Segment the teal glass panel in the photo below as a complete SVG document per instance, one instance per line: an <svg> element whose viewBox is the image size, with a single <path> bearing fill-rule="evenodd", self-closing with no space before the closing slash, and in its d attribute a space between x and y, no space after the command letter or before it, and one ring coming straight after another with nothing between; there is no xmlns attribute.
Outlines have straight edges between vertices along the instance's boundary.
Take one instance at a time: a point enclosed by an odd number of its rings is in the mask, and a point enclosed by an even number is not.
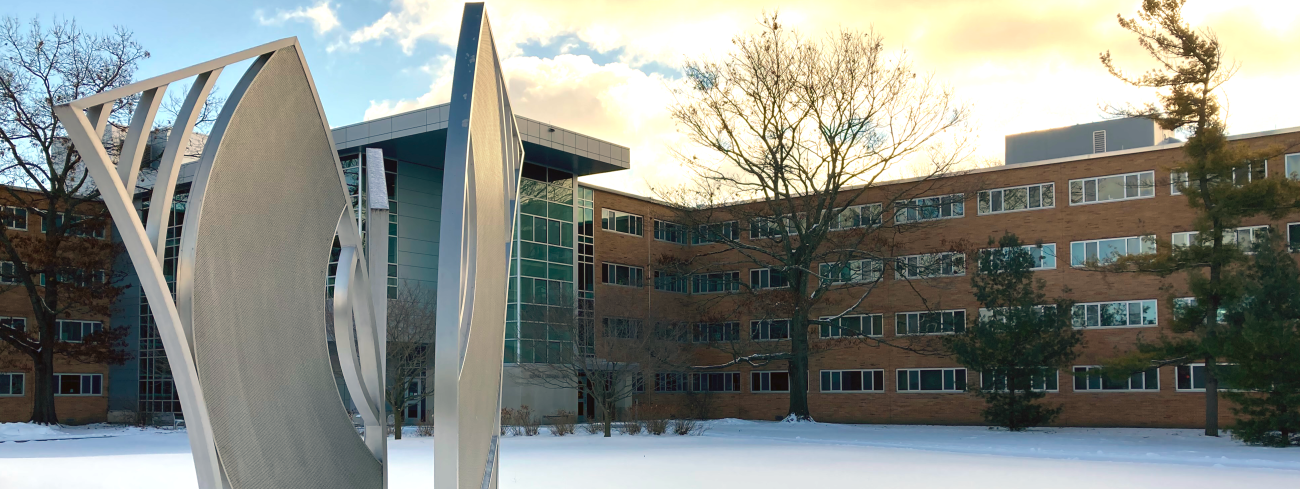
<svg viewBox="0 0 1300 489"><path fill-rule="evenodd" d="M562 242L561 238L562 228L560 221L548 221L548 239L546 242L550 244L561 244Z"/></svg>
<svg viewBox="0 0 1300 489"><path fill-rule="evenodd" d="M534 342L530 341L522 340L519 343L519 354L517 359L517 363L533 363L535 357L534 352Z"/></svg>
<svg viewBox="0 0 1300 489"><path fill-rule="evenodd" d="M520 247L521 251L520 256L525 259L540 260L544 261L547 260L548 251L547 246L539 244L527 242L522 242Z"/></svg>
<svg viewBox="0 0 1300 489"><path fill-rule="evenodd" d="M548 247L548 261L557 263L572 264L573 262L573 252L572 248L567 248L552 246Z"/></svg>
<svg viewBox="0 0 1300 489"><path fill-rule="evenodd" d="M561 245L567 248L573 248L573 240L574 232L573 225L569 222L563 222L561 228Z"/></svg>
<svg viewBox="0 0 1300 489"><path fill-rule="evenodd" d="M532 216L521 215L518 229L519 235L519 239L527 241L533 241L534 223Z"/></svg>
<svg viewBox="0 0 1300 489"><path fill-rule="evenodd" d="M546 216L547 208L547 204L544 200L533 198L524 198L520 209L522 213L538 216Z"/></svg>
<svg viewBox="0 0 1300 489"><path fill-rule="evenodd" d="M555 264L549 264L548 267L549 271L548 275L550 279L570 282L573 281L573 268L571 265Z"/></svg>
<svg viewBox="0 0 1300 489"><path fill-rule="evenodd" d="M524 277L520 277L519 291L520 291L522 295L518 297L518 302L527 303L534 303L533 285L534 279ZM511 285L512 293L515 287L513 281ZM513 293L507 297L517 297Z"/></svg>
<svg viewBox="0 0 1300 489"><path fill-rule="evenodd" d="M520 260L522 275L530 277L543 278L548 277L546 272L547 266L545 263L528 260Z"/></svg>
<svg viewBox="0 0 1300 489"><path fill-rule="evenodd" d="M555 219L565 222L573 222L573 209L571 205L565 204L550 203L548 206L548 218Z"/></svg>
<svg viewBox="0 0 1300 489"><path fill-rule="evenodd" d="M514 340L508 340L504 342L504 363L516 363L517 361L516 351L517 347L517 342Z"/></svg>
<svg viewBox="0 0 1300 489"><path fill-rule="evenodd" d="M508 321L506 327L505 338L510 339L514 339L518 337L518 321ZM512 307L507 309L514 310L512 309L516 309Z"/></svg>
<svg viewBox="0 0 1300 489"><path fill-rule="evenodd" d="M535 280L532 287L533 293L533 297L527 302L538 304L544 304L548 303L548 287L551 282L544 280Z"/></svg>

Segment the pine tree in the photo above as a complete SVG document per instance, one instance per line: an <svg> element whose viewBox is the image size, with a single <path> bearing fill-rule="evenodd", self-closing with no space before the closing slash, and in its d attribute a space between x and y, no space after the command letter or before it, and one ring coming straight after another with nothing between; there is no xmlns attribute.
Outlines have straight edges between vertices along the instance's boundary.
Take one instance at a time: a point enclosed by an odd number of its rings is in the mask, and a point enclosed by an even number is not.
<svg viewBox="0 0 1300 489"><path fill-rule="evenodd" d="M1016 431L1050 423L1060 414L1062 408L1046 406L1038 402L1057 381L1057 371L1071 363L1077 356L1075 349L1082 341L1082 334L1073 328L1070 319L1071 301L1059 299L1050 302L1044 293L1045 283L1034 277L1032 256L1015 235L1007 234L995 243L991 237L988 243L997 247L979 252L977 270L971 280L974 295L982 307L975 325L964 333L946 338L945 346L960 364L981 373L982 381L978 394L987 402L983 414L986 422Z"/></svg>
<svg viewBox="0 0 1300 489"><path fill-rule="evenodd" d="M1231 390L1224 395L1237 404L1233 409L1238 419L1232 430L1233 436L1248 443L1275 446L1300 445L1300 270L1288 251L1270 237L1255 246L1255 254L1246 275L1244 298L1227 312L1225 322L1237 332L1222 343L1222 353L1231 364L1223 366L1216 373Z"/></svg>
<svg viewBox="0 0 1300 489"><path fill-rule="evenodd" d="M1257 150L1229 141L1218 93L1235 71L1236 65L1224 61L1220 45L1212 30L1192 28L1181 15L1186 0L1144 0L1136 18L1119 17L1120 26L1136 34L1140 45L1158 66L1133 77L1118 68L1109 52L1101 54L1101 61L1114 76L1133 86L1156 89L1156 102L1140 106L1110 107L1112 115L1148 118L1164 129L1188 135L1179 167L1171 169L1172 183L1187 199L1187 205L1198 213L1193 225L1197 237L1183 247L1160 241L1157 254L1123 256L1108 266L1090 265L1101 270L1148 273L1164 277L1184 272L1194 303L1181 309L1169 331L1179 336L1161 336L1156 342L1140 342L1136 352L1105 362L1109 375L1116 376L1160 366L1204 362L1206 366L1205 435L1218 437L1218 380L1215 376L1219 346L1233 338L1219 319L1220 311L1240 298L1240 282L1233 270L1246 262L1249 243L1237 243L1237 228L1245 219L1265 215L1278 220L1300 206L1300 184L1286 178L1266 178L1264 161L1285 152L1280 147Z"/></svg>

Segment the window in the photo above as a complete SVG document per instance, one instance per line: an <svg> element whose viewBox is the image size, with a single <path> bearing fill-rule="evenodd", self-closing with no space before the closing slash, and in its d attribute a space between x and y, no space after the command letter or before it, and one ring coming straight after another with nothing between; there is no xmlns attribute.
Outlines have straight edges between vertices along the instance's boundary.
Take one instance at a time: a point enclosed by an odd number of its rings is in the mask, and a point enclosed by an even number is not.
<svg viewBox="0 0 1300 489"><path fill-rule="evenodd" d="M1263 160L1251 161L1233 169L1232 176L1234 185L1240 186L1250 182L1266 178L1267 174L1267 163ZM1188 173L1184 171L1172 171L1170 177L1171 195L1178 195L1182 194L1181 189L1186 187L1191 184ZM1287 168L1288 175L1292 174L1289 162ZM1299 164L1296 171L1300 171L1300 166Z"/></svg>
<svg viewBox="0 0 1300 489"><path fill-rule="evenodd" d="M1102 130L1100 131L1094 131L1092 136L1093 154L1107 152L1106 130Z"/></svg>
<svg viewBox="0 0 1300 489"><path fill-rule="evenodd" d="M941 277L960 276L965 275L965 257L962 253L947 252L906 256L898 258L895 266L897 279L919 279Z"/></svg>
<svg viewBox="0 0 1300 489"><path fill-rule="evenodd" d="M686 276L669 274L658 271L653 271L654 281L654 289L664 291L671 292L686 293L688 280Z"/></svg>
<svg viewBox="0 0 1300 489"><path fill-rule="evenodd" d="M1294 153L1285 155L1285 171L1288 178L1295 180L1300 180L1300 153Z"/></svg>
<svg viewBox="0 0 1300 489"><path fill-rule="evenodd" d="M25 373L0 373L0 397L7 396L23 396L25 385Z"/></svg>
<svg viewBox="0 0 1300 489"><path fill-rule="evenodd" d="M740 392L740 374L737 372L718 372L716 373L691 373L691 390L697 392Z"/></svg>
<svg viewBox="0 0 1300 489"><path fill-rule="evenodd" d="M1103 375L1088 373L1101 368L1097 366L1077 366L1072 369L1076 375L1074 379L1074 391L1102 390L1119 391L1159 391L1158 368L1136 373L1124 379L1113 380Z"/></svg>
<svg viewBox="0 0 1300 489"><path fill-rule="evenodd" d="M1032 270L1056 269L1056 245L1052 242L1039 245L1025 245L1020 247L1028 252L1032 262ZM1012 248L991 248L981 250L982 254L994 253L997 252L1007 254L1011 252Z"/></svg>
<svg viewBox="0 0 1300 489"><path fill-rule="evenodd" d="M1149 171L1080 179L1069 181L1071 205L1105 202L1150 197L1154 196L1154 171Z"/></svg>
<svg viewBox="0 0 1300 489"><path fill-rule="evenodd" d="M943 368L941 369L898 369L896 391L901 393L906 392L964 392L966 388L967 372L965 368Z"/></svg>
<svg viewBox="0 0 1300 489"><path fill-rule="evenodd" d="M750 287L755 290L777 288L784 288L790 285L783 272L767 268L761 269L750 269Z"/></svg>
<svg viewBox="0 0 1300 489"><path fill-rule="evenodd" d="M904 223L939 219L950 218L958 218L964 216L964 194L953 194L942 196L919 198L895 202L895 222Z"/></svg>
<svg viewBox="0 0 1300 489"><path fill-rule="evenodd" d="M702 225L698 226L695 233L692 234L691 238L692 244L705 244L718 242L726 240L734 241L739 239L739 229L737 221L730 221L721 223Z"/></svg>
<svg viewBox="0 0 1300 489"><path fill-rule="evenodd" d="M790 339L790 321L787 319L777 319L775 320L757 320L751 321L751 339L757 341L782 340Z"/></svg>
<svg viewBox="0 0 1300 489"><path fill-rule="evenodd" d="M1182 297L1178 298L1173 298L1172 303L1175 318L1180 318L1189 313L1188 308L1196 305L1197 302L1195 297ZM1217 312L1217 321L1221 323L1226 321L1227 310L1221 306Z"/></svg>
<svg viewBox="0 0 1300 489"><path fill-rule="evenodd" d="M1193 363L1195 364L1184 365L1176 367L1176 390L1180 391L1201 392L1205 391L1206 379L1205 363ZM1221 376L1218 380L1219 384L1219 390L1234 390L1226 384L1227 384ZM1216 367L1221 371L1233 368L1236 365L1230 364L1220 364Z"/></svg>
<svg viewBox="0 0 1300 489"><path fill-rule="evenodd" d="M750 221L749 236L750 239L772 238L784 235L793 236L797 235L800 229L807 229L806 213L799 213L793 218L789 216L778 218L755 218Z"/></svg>
<svg viewBox="0 0 1300 489"><path fill-rule="evenodd" d="M683 392L687 390L688 384L688 378L686 373L678 372L670 373L655 373L655 392Z"/></svg>
<svg viewBox="0 0 1300 489"><path fill-rule="evenodd" d="M738 291L740 288L739 271L732 271L730 272L719 272L703 274L696 274L692 276L692 293L709 293L733 291Z"/></svg>
<svg viewBox="0 0 1300 489"><path fill-rule="evenodd" d="M789 392L789 373L785 371L764 371L760 372L751 372L751 392Z"/></svg>
<svg viewBox="0 0 1300 489"><path fill-rule="evenodd" d="M94 333L102 332L103 327L102 322L96 321L58 320L57 325L59 333L59 338L61 341L79 343L83 341L84 337Z"/></svg>
<svg viewBox="0 0 1300 489"><path fill-rule="evenodd" d="M664 241L685 245L687 242L687 231L685 227L679 224L658 220L654 220L654 239Z"/></svg>
<svg viewBox="0 0 1300 489"><path fill-rule="evenodd" d="M0 218L8 229L27 230L27 209L25 208L7 206L3 208L3 214Z"/></svg>
<svg viewBox="0 0 1300 489"><path fill-rule="evenodd" d="M102 390L103 378L102 374L60 374L56 373L54 381L55 396L83 396L102 395Z"/></svg>
<svg viewBox="0 0 1300 489"><path fill-rule="evenodd" d="M603 332L603 336L607 338L615 338L632 339L639 338L642 327L642 320L634 318L614 317L606 317L602 318Z"/></svg>
<svg viewBox="0 0 1300 489"><path fill-rule="evenodd" d="M81 224L92 218L73 214L74 221L73 226L65 231L67 236L90 237L102 239L106 236L102 225L88 224ZM56 212L53 220L57 226L62 224L65 214L62 212ZM42 219L42 233L48 233L48 229L47 224L50 219Z"/></svg>
<svg viewBox="0 0 1300 489"><path fill-rule="evenodd" d="M1170 175L1170 195L1182 195L1181 188L1188 186L1188 176L1187 172L1181 171L1173 171Z"/></svg>
<svg viewBox="0 0 1300 489"><path fill-rule="evenodd" d="M627 286L634 287L642 287L644 274L643 268L617 264L607 263L602 263L602 281L606 284Z"/></svg>
<svg viewBox="0 0 1300 489"><path fill-rule="evenodd" d="M2 261L0 264L0 283L9 284L15 284L19 283L19 279L16 274L14 263L9 261Z"/></svg>
<svg viewBox="0 0 1300 489"><path fill-rule="evenodd" d="M1138 236L1084 241L1076 241L1071 243L1071 266L1078 267L1093 264L1103 265L1113 263L1115 259L1122 256L1151 253L1156 251L1155 235Z"/></svg>
<svg viewBox="0 0 1300 489"><path fill-rule="evenodd" d="M602 210L602 229L631 235L642 236L642 217L640 216L606 208Z"/></svg>
<svg viewBox="0 0 1300 489"><path fill-rule="evenodd" d="M1087 303L1075 304L1072 313L1073 326L1077 328L1094 327L1119 327L1152 326L1157 324L1157 300L1141 300L1137 301L1128 301Z"/></svg>
<svg viewBox="0 0 1300 489"><path fill-rule="evenodd" d="M26 332L27 328L26 317L0 317L0 327L6 327L20 331Z"/></svg>
<svg viewBox="0 0 1300 489"><path fill-rule="evenodd" d="M823 280L828 280L834 284L857 283L868 283L880 280L883 274L884 264L882 260L873 259L849 260L842 266L837 263L824 263L819 265L819 274Z"/></svg>
<svg viewBox="0 0 1300 489"><path fill-rule="evenodd" d="M846 315L838 318L824 317L820 319L832 324L821 324L820 329L820 338L834 338L867 336L878 337L883 336L883 314L870 314L866 315Z"/></svg>
<svg viewBox="0 0 1300 489"><path fill-rule="evenodd" d="M873 203L846 207L840 210L831 223L831 230L841 230L862 227L871 227L880 226L882 222L883 205L879 203Z"/></svg>
<svg viewBox="0 0 1300 489"><path fill-rule="evenodd" d="M1224 244L1236 244L1245 252L1250 253L1254 251L1254 246L1264 239L1270 228L1268 225L1259 226L1241 227L1224 233L1223 238ZM1199 232L1193 231L1189 232L1173 233L1171 240L1173 246L1182 247L1189 246L1194 243L1208 245L1207 241L1199 241Z"/></svg>
<svg viewBox="0 0 1300 489"><path fill-rule="evenodd" d="M1293 252L1300 252L1300 223L1291 223L1287 225L1287 238L1290 249Z"/></svg>
<svg viewBox="0 0 1300 489"><path fill-rule="evenodd" d="M1030 373L1030 389L1036 391L1057 392L1059 388L1058 372L1052 368L1039 368ZM1006 371L995 370L981 372L981 389L988 391L1008 391Z"/></svg>
<svg viewBox="0 0 1300 489"><path fill-rule="evenodd" d="M720 323L697 323L692 326L692 341L698 343L702 343L732 341L737 341L740 339L738 322L724 322Z"/></svg>
<svg viewBox="0 0 1300 489"><path fill-rule="evenodd" d="M948 310L945 311L896 313L896 335L948 334L965 332L966 326L965 310Z"/></svg>
<svg viewBox="0 0 1300 489"><path fill-rule="evenodd" d="M881 392L885 390L883 378L884 370L821 370L820 375L821 379L820 388L821 392Z"/></svg>
<svg viewBox="0 0 1300 489"><path fill-rule="evenodd" d="M1054 207L1054 183L1045 183L1032 185L982 191L978 193L977 212L979 215L1048 208Z"/></svg>

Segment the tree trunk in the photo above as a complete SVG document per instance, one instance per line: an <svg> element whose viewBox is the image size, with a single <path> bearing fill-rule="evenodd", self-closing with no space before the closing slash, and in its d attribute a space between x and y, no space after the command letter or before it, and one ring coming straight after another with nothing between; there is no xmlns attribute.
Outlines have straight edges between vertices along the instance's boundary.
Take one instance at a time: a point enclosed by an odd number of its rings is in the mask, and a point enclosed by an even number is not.
<svg viewBox="0 0 1300 489"><path fill-rule="evenodd" d="M1205 436L1219 436L1218 423L1218 380L1213 371L1216 361L1215 357L1211 356L1207 356L1205 360L1206 383L1205 388L1205 400L1206 404L1205 415Z"/></svg>
<svg viewBox="0 0 1300 489"><path fill-rule="evenodd" d="M55 407L54 388L53 353L47 348L43 348L43 351L33 358L34 362L34 370L33 409L30 422L49 425L59 423Z"/></svg>
<svg viewBox="0 0 1300 489"><path fill-rule="evenodd" d="M612 426L610 414L611 410L607 403L601 402L602 410L603 434L604 437L611 437L611 430Z"/></svg>
<svg viewBox="0 0 1300 489"><path fill-rule="evenodd" d="M394 439L399 441L402 437L402 430L404 423L404 413L399 411L395 410L394 415Z"/></svg>
<svg viewBox="0 0 1300 489"><path fill-rule="evenodd" d="M792 325L791 344L791 358L788 363L789 380L790 384L789 405L789 416L793 416L798 421L812 420L810 413L808 399L809 340L807 323L805 319L797 321L803 324Z"/></svg>

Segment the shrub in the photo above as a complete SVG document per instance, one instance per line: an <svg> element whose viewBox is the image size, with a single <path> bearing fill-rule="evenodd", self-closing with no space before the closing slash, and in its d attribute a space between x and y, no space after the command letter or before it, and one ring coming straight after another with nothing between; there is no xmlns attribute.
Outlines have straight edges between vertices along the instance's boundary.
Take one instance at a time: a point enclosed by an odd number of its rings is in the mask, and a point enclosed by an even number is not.
<svg viewBox="0 0 1300 489"><path fill-rule="evenodd" d="M706 429L704 424L700 421L692 419L674 419L670 424L670 429L674 434L683 436L691 434L699 435Z"/></svg>
<svg viewBox="0 0 1300 489"><path fill-rule="evenodd" d="M584 431L588 434L603 434L603 428L602 424L594 422L582 424Z"/></svg>
<svg viewBox="0 0 1300 489"><path fill-rule="evenodd" d="M563 436L567 434L575 434L575 415L564 410L560 410L552 419L551 434L555 436Z"/></svg>
<svg viewBox="0 0 1300 489"><path fill-rule="evenodd" d="M434 423L430 420L421 420L416 422L416 436L429 437L434 436Z"/></svg>

